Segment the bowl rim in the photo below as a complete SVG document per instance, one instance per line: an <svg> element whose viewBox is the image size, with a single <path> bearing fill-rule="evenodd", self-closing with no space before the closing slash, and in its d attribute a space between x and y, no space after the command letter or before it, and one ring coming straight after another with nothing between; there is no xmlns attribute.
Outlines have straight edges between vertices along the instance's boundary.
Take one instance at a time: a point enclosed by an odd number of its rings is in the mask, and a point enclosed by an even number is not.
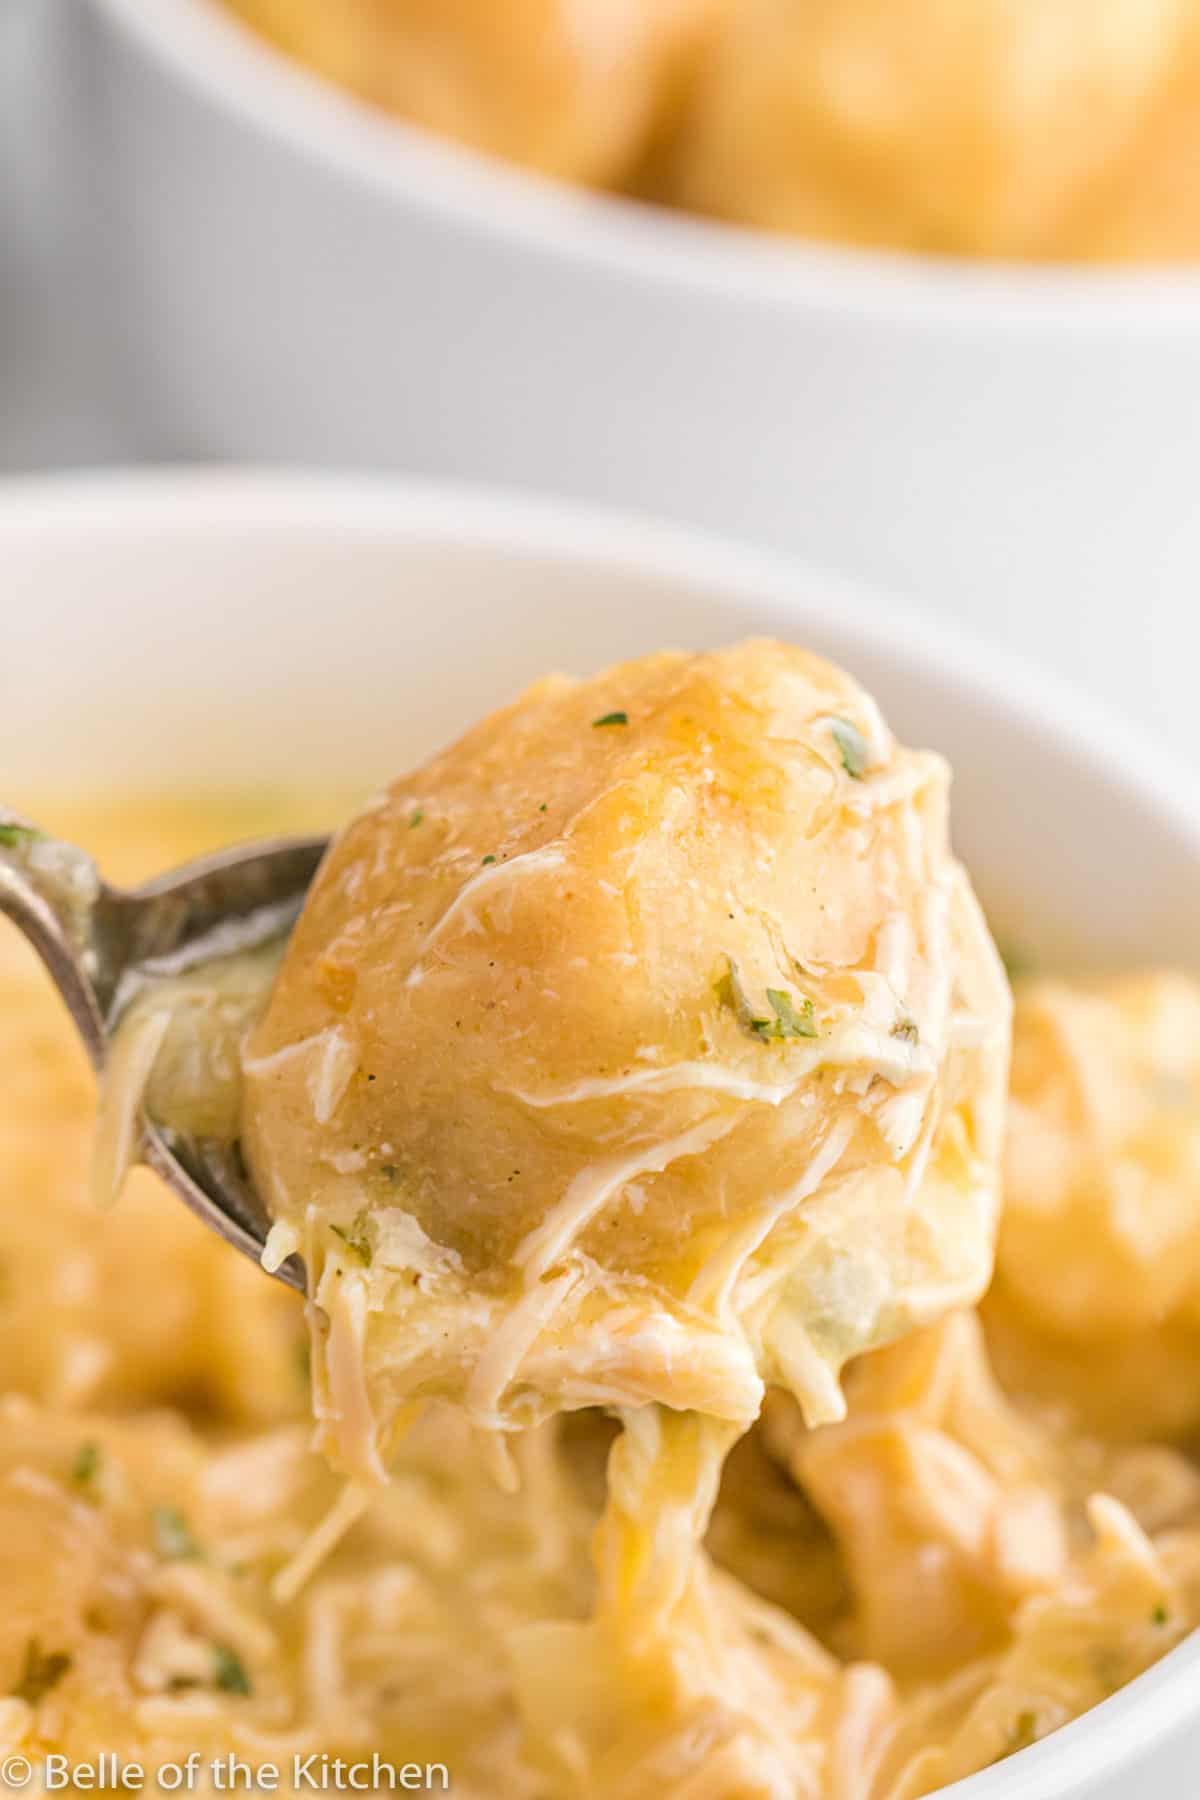
<svg viewBox="0 0 1200 1800"><path fill-rule="evenodd" d="M94 11L170 79L259 138L378 196L491 243L656 288L774 308L833 311L865 318L954 325L983 324L999 330L1098 329L1137 334L1200 323L1200 269L1171 265L1081 266L992 263L788 239L568 185L459 146L370 107L285 56L215 0L89 0Z"/></svg>
<svg viewBox="0 0 1200 1800"><path fill-rule="evenodd" d="M1065 755L1156 815L1200 855L1200 802L1194 780L1148 736L1065 682L935 619L898 609L870 588L785 556L683 526L522 492L387 476L184 466L152 471L109 470L78 475L19 476L0 483L0 557L9 568L23 540L34 546L63 533L128 541L135 568L139 532L228 532L233 555L248 555L262 538L327 532L351 556L356 535L393 536L398 543L538 557L672 579L746 607L763 603L814 623L836 605L838 632L911 672L932 672L1008 718L1014 732L1027 720L1053 732ZM1026 1751L940 1791L959 1800L1079 1800L1088 1782L1134 1767L1200 1715L1200 1639L1199 1629L1131 1683Z"/></svg>
<svg viewBox="0 0 1200 1800"><path fill-rule="evenodd" d="M758 599L818 628L835 603L839 636L916 674L935 670L939 678L973 693L982 705L1047 732L1078 765L1128 800L1156 814L1173 835L1200 848L1200 771L1141 726L1059 675L940 616L894 599L888 590L800 557L719 532L631 510L486 482L367 471L344 472L278 465L181 464L10 475L0 482L0 538L66 531L117 535L135 530L139 519L182 532L237 526L240 531L370 533L512 554L535 554L622 571L662 575L689 586L716 587L737 606Z"/></svg>

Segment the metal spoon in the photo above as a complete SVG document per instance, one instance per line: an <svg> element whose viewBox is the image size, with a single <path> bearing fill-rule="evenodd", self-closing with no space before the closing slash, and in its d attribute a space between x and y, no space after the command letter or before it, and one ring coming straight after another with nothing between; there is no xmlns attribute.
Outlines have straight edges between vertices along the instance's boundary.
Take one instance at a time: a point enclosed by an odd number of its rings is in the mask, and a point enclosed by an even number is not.
<svg viewBox="0 0 1200 1800"><path fill-rule="evenodd" d="M49 836L0 806L0 912L11 918L40 955L67 1006L97 1072L103 1071L123 998L144 976L198 966L235 947L249 950L285 932L296 919L328 839L279 839L215 853L128 892L106 885L86 853ZM259 1261L270 1222L239 1158L226 1143L184 1137L144 1118L139 1158L156 1171L204 1223L243 1253ZM305 1265L295 1254L276 1270L280 1280L304 1292Z"/></svg>

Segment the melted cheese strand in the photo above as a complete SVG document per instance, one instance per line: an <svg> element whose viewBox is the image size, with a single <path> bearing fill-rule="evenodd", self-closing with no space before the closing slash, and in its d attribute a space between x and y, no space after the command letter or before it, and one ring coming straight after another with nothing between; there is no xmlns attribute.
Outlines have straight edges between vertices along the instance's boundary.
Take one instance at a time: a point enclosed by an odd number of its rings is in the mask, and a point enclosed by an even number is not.
<svg viewBox="0 0 1200 1800"><path fill-rule="evenodd" d="M110 1048L101 1083L90 1175L90 1189L94 1202L101 1207L113 1205L138 1154L141 1138L140 1116L145 1094L172 1019L168 1006L150 1010L137 1009L124 1024Z"/></svg>

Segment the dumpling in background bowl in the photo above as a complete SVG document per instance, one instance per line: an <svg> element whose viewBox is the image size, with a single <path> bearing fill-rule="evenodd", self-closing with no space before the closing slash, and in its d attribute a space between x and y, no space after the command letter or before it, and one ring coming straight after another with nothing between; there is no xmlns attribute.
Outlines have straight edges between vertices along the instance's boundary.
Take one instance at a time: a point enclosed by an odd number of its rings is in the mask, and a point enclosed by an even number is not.
<svg viewBox="0 0 1200 1800"><path fill-rule="evenodd" d="M545 173L589 185L620 186L627 180L676 99L680 80L715 0L228 0L233 10L284 51L367 101L465 145Z"/></svg>
<svg viewBox="0 0 1200 1800"><path fill-rule="evenodd" d="M1200 211L1195 186L1200 157L1200 11L1192 0L812 0L737 0L706 60L666 190L677 203L775 232L939 254L1041 260L1196 255L1200 250Z"/></svg>

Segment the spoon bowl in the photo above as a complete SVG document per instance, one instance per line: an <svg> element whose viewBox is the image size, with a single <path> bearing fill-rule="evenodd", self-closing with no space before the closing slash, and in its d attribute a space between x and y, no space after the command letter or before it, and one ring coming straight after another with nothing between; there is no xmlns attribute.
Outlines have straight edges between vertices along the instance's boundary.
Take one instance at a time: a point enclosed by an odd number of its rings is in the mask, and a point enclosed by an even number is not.
<svg viewBox="0 0 1200 1800"><path fill-rule="evenodd" d="M255 949L287 933L298 914L327 844L324 838L282 839L234 847L193 862L130 891L106 885L86 852L52 837L0 806L0 910L21 930L44 962L70 1013L96 1071L103 1077L116 1030L132 997L155 979L184 974L232 953ZM134 1157L150 1166L205 1224L244 1254L260 1262L271 1222L234 1146L222 1140L190 1136L143 1117ZM307 1289L304 1263L294 1254L270 1272L301 1293Z"/></svg>

